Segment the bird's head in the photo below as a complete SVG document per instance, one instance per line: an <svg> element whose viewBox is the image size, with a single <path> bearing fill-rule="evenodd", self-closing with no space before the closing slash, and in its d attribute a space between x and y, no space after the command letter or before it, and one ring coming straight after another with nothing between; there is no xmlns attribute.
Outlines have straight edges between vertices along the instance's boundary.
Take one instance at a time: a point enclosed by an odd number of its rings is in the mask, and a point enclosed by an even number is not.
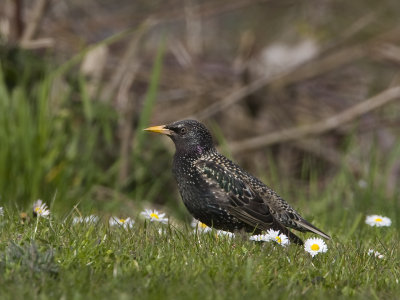
<svg viewBox="0 0 400 300"><path fill-rule="evenodd" d="M212 137L210 133L206 127L201 123L197 121L193 120L183 120L165 125L149 127L143 130L164 134L167 135L174 141L177 152L190 154L196 156L211 150L214 148Z"/></svg>

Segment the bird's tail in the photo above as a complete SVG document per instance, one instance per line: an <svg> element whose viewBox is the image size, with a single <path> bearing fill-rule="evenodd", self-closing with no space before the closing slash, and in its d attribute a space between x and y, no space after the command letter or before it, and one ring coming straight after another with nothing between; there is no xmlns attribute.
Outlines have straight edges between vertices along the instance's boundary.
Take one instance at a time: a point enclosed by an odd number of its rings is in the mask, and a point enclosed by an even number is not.
<svg viewBox="0 0 400 300"><path fill-rule="evenodd" d="M303 219L299 219L301 220L295 220L295 221L298 226L298 227L304 229L301 231L309 231L317 234L329 240L331 239L331 237L323 232L319 229L314 226L310 223Z"/></svg>

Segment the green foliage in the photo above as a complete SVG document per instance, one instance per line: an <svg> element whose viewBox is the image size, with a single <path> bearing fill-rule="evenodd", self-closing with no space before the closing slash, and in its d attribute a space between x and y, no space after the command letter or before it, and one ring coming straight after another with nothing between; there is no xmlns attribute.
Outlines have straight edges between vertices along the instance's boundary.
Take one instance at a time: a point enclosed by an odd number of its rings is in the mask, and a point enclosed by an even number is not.
<svg viewBox="0 0 400 300"><path fill-rule="evenodd" d="M164 46L162 44L155 60L153 72L137 129L133 154L134 173L128 183L118 183L117 171L119 146L114 137L118 116L112 105L91 99L87 92L85 78L79 75L67 73L83 56L87 49L57 69L47 64L38 65L37 61L24 52L15 54L4 54L5 59L0 65L0 195L3 203L10 203L25 208L36 199L42 198L56 209L65 210L75 204L88 208L98 205L93 199L93 187L103 186L111 190L122 185L129 186L130 195L142 195L144 191L154 191L147 196L154 197L154 192L160 189L159 185L162 181L150 183L150 188L144 187L143 182L149 173L141 158L143 139L142 132L150 117L155 102L162 66ZM102 43L110 43L118 38L114 37ZM25 69L19 68L23 61ZM21 78L15 76L21 71Z"/></svg>
<svg viewBox="0 0 400 300"><path fill-rule="evenodd" d="M56 276L58 273L58 265L54 261L54 249L49 249L41 252L33 241L31 244L19 245L14 242L10 242L9 246L5 250L0 262L0 269L3 274L11 274L17 271L22 273L26 273L30 278L34 277L39 278L45 274L52 276Z"/></svg>
<svg viewBox="0 0 400 300"><path fill-rule="evenodd" d="M66 99L73 91L67 87L64 92L54 95L52 79L48 76L38 79L32 79L29 88L26 84L16 85L10 90L5 84L3 73L0 68L0 138L1 142L0 153L0 189L3 202L7 202L25 206L38 198L43 198L48 202L52 199L57 200L56 195L76 203L78 199L72 200L77 195L85 195L94 182L100 182L106 177L101 170L96 151L100 144L104 145L104 127L110 126L110 122L116 117L111 114L103 114L98 111L107 109L98 104L96 113L91 122L87 117L74 113L74 105Z"/></svg>

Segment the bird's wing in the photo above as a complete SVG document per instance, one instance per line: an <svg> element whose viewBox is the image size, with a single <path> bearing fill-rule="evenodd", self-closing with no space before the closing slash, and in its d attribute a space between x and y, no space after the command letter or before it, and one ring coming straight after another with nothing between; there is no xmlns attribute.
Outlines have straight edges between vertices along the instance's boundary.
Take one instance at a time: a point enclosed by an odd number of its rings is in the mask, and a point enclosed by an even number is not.
<svg viewBox="0 0 400 300"><path fill-rule="evenodd" d="M272 190L267 188L265 185L260 182L256 182L254 189L258 192L265 202L269 204L270 211L274 218L278 220L283 225L303 232L308 231L315 233L327 239L330 239L330 236L326 234L316 227L301 217L299 213L292 208L288 203Z"/></svg>
<svg viewBox="0 0 400 300"><path fill-rule="evenodd" d="M252 188L251 184L241 177L234 173L236 167L232 171L222 166L216 162L208 160L200 160L195 164L198 171L214 194L221 200L221 204L227 211L240 220L256 228L263 230L273 229L278 230L288 236L294 242L301 244L301 240L278 221L272 214L268 205L256 190Z"/></svg>

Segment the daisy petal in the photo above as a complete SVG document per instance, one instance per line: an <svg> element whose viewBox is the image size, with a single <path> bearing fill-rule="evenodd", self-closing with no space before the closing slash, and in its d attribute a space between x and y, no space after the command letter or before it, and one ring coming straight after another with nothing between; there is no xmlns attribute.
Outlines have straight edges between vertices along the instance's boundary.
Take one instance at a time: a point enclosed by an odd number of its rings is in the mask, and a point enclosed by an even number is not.
<svg viewBox="0 0 400 300"><path fill-rule="evenodd" d="M194 229L195 233L196 231L200 233L207 233L211 231L212 229L205 224L195 219L193 219L191 223L191 226L196 229Z"/></svg>
<svg viewBox="0 0 400 300"><path fill-rule="evenodd" d="M260 241L265 242L266 242L271 240L269 235L265 234L260 234L256 235L253 235L249 237L249 240L253 241L262 242Z"/></svg>
<svg viewBox="0 0 400 300"><path fill-rule="evenodd" d="M304 246L305 251L307 251L313 257L318 254L327 252L328 248L326 244L322 239L318 238L310 238L305 241Z"/></svg>
<svg viewBox="0 0 400 300"><path fill-rule="evenodd" d="M125 219L116 217L111 217L109 220L109 225L112 226L120 226L126 229L131 228L132 228L135 222L129 217Z"/></svg>
<svg viewBox="0 0 400 300"><path fill-rule="evenodd" d="M33 214L34 216L43 217L47 218L49 216L50 212L50 211L45 203L43 203L41 199L38 199L33 205Z"/></svg>
<svg viewBox="0 0 400 300"><path fill-rule="evenodd" d="M165 218L165 213L161 213L156 210L146 209L145 210L145 211L140 214L144 216L144 217L152 222L159 222L165 224L169 223L168 222L168 218Z"/></svg>
<svg viewBox="0 0 400 300"><path fill-rule="evenodd" d="M290 242L288 238L285 234L281 233L278 231L271 229L269 229L266 234L265 236L265 240L268 241L273 241L279 244L284 247L290 244Z"/></svg>
<svg viewBox="0 0 400 300"><path fill-rule="evenodd" d="M382 227L386 227L391 226L391 221L388 217L377 215L371 215L367 216L365 221L366 223L367 224L371 226Z"/></svg>

